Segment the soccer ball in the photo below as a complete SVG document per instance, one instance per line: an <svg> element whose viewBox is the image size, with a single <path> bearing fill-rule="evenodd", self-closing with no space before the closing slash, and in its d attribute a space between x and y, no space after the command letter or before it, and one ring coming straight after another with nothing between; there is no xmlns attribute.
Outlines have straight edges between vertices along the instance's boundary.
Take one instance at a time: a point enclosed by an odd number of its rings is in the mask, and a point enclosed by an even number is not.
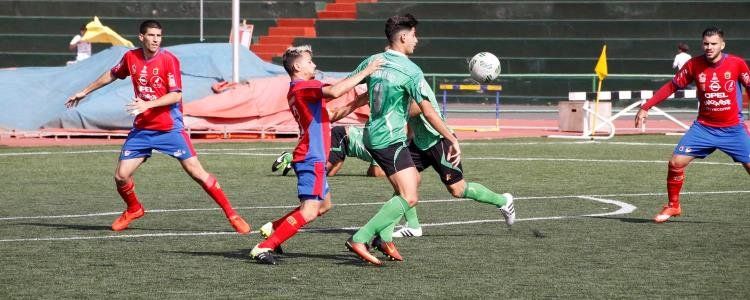
<svg viewBox="0 0 750 300"><path fill-rule="evenodd" d="M499 59L493 54L488 52L481 52L472 57L469 63L469 68L471 77L475 80L481 83L488 82L493 80L499 76L501 72L501 68Z"/></svg>

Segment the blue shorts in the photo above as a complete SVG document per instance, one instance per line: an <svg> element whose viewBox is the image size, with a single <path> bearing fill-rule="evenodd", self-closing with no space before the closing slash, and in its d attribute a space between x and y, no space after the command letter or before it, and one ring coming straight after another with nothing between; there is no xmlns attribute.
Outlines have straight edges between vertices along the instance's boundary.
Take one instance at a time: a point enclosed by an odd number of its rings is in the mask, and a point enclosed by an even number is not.
<svg viewBox="0 0 750 300"><path fill-rule="evenodd" d="M750 163L750 134L743 123L730 127L719 128L706 126L695 121L675 147L673 154L690 156L698 158L704 158L713 152L718 149L730 156L735 162L746 163Z"/></svg>
<svg viewBox="0 0 750 300"><path fill-rule="evenodd" d="M138 129L133 128L130 132L122 148L119 160L124 160L145 157L147 158L151 156L152 150L156 150L164 154L171 156L180 160L184 160L197 155L188 136L184 129L177 129L170 131L161 131Z"/></svg>
<svg viewBox="0 0 750 300"><path fill-rule="evenodd" d="M298 162L292 164L298 180L297 189L298 187L298 196L301 201L306 200L324 200L329 191L326 173L326 162Z"/></svg>

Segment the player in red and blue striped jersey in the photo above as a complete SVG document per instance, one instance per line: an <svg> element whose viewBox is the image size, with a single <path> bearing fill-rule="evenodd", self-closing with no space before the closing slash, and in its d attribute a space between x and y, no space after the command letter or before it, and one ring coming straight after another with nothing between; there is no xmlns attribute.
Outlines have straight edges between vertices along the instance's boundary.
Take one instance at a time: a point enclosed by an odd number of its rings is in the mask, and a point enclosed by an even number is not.
<svg viewBox="0 0 750 300"><path fill-rule="evenodd" d="M138 167L156 150L179 160L183 168L215 201L223 210L230 223L239 234L246 234L250 232L250 227L241 216L236 213L213 175L204 170L197 157L189 137L185 131L182 116L182 91L179 60L170 52L161 48L162 34L162 27L157 21L149 20L141 23L139 38L143 47L126 52L119 63L81 91L70 97L66 103L67 108L74 107L88 94L116 80L131 77L135 95L132 102L126 106L129 113L136 116L131 130L122 148L115 176L117 191L127 204L127 208L110 227L117 232L126 229L132 221L143 216L145 212L135 193L134 174Z"/></svg>
<svg viewBox="0 0 750 300"><path fill-rule="evenodd" d="M710 27L702 33L702 47L705 55L693 57L682 67L670 82L661 87L641 108L635 118L635 127L641 127L648 115L648 110L666 99L678 89L682 89L695 82L700 103L697 119L676 146L668 165L667 189L668 195L668 204L653 218L656 223L666 222L670 217L681 215L679 195L685 178L684 169L696 158L704 158L717 149L729 155L735 161L742 164L750 175L750 132L742 119L742 98L743 88L750 89L750 71L747 64L742 58L722 52L725 46L724 33L720 28Z"/></svg>
<svg viewBox="0 0 750 300"><path fill-rule="evenodd" d="M325 102L339 97L352 89L367 76L378 70L382 62L378 60L373 61L362 71L331 86L315 80L316 66L312 60L312 49L308 46L288 47L283 56L283 66L291 78L290 87L287 97L290 109L299 125L300 139L293 153L292 165L298 179L297 190L301 205L273 223L273 228L260 231L267 238L252 249L250 255L260 263L269 264L277 264L271 252L297 233L299 229L329 210L331 206L331 197L326 177L326 168L330 147L330 121Z"/></svg>

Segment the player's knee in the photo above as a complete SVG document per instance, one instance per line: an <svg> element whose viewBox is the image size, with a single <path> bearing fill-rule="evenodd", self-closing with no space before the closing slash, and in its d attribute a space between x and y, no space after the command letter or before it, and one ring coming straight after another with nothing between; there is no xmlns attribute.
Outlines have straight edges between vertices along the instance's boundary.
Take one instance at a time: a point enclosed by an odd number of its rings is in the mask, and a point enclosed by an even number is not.
<svg viewBox="0 0 750 300"><path fill-rule="evenodd" d="M686 167L687 165L688 164L683 162L673 159L669 161L668 165L669 171L678 172L683 172Z"/></svg>
<svg viewBox="0 0 750 300"><path fill-rule="evenodd" d="M460 198L464 196L464 188L462 187L457 187L449 186L448 189L452 196L456 198Z"/></svg>
<svg viewBox="0 0 750 300"><path fill-rule="evenodd" d="M118 173L117 172L114 176L114 178L116 185L121 186L126 184L130 181L132 180L132 176L127 175Z"/></svg>
<svg viewBox="0 0 750 300"><path fill-rule="evenodd" d="M415 206L418 202L418 197L415 193L415 195L401 195L402 199L403 197L409 205L411 207Z"/></svg>

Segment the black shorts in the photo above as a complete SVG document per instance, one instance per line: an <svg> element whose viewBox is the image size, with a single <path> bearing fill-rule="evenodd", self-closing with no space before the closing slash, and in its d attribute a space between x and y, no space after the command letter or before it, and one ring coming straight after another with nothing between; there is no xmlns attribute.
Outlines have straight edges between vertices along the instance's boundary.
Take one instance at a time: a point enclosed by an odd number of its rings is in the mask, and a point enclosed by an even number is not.
<svg viewBox="0 0 750 300"><path fill-rule="evenodd" d="M386 176L390 176L401 170L416 166L412 160L412 155L409 150L409 149L405 143L395 143L383 149L367 149L370 153L373 159L383 170Z"/></svg>
<svg viewBox="0 0 750 300"><path fill-rule="evenodd" d="M432 166L439 175L442 182L446 185L451 185L462 180L463 176L462 166L460 162L455 168L447 160L446 155L450 146L450 142L443 138L437 144L426 150L421 150L412 142L409 146L412 158L416 168L420 172Z"/></svg>
<svg viewBox="0 0 750 300"><path fill-rule="evenodd" d="M331 146L329 154L329 161L332 165L345 160L347 156L347 151L349 144L346 127L342 126L336 126L331 129Z"/></svg>

